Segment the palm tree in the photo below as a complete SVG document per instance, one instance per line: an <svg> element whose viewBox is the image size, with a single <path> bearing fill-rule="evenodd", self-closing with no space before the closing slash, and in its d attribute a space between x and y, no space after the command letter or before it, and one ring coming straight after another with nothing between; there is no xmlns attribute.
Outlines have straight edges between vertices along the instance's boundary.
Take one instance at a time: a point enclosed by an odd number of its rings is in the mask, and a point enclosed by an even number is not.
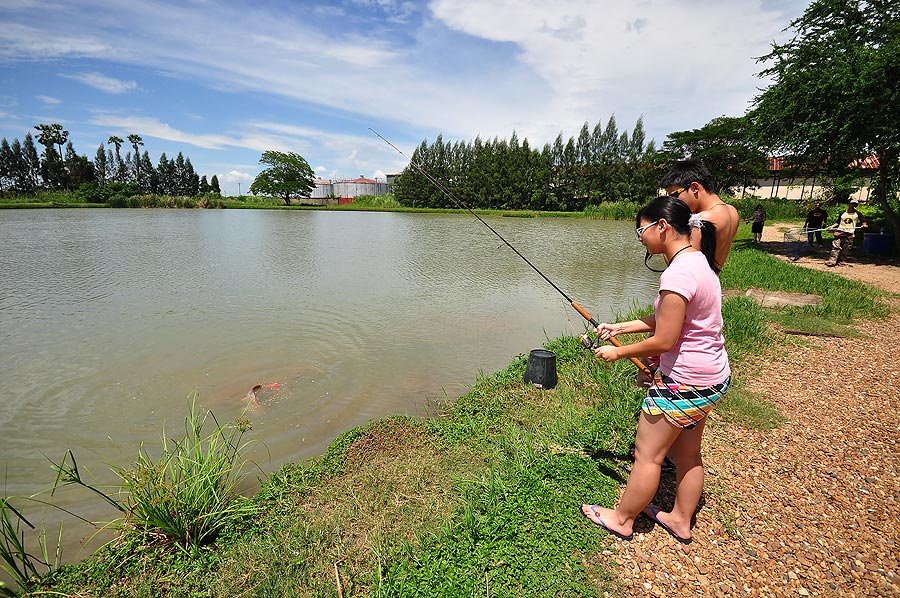
<svg viewBox="0 0 900 598"><path fill-rule="evenodd" d="M134 171L135 169L135 181L138 185L143 186L141 175L141 167L139 147L144 145L142 137L136 134L128 134L128 140L134 148L135 152Z"/></svg>
<svg viewBox="0 0 900 598"><path fill-rule="evenodd" d="M123 139L117 136L109 136L107 143L113 144L115 146L116 160L116 172L115 179L121 182L122 166L122 160L120 154L120 150L121 146L124 142Z"/></svg>
<svg viewBox="0 0 900 598"><path fill-rule="evenodd" d="M63 145L67 140L69 135L69 131L63 129L62 125L57 123L51 124L40 124L33 127L40 132L39 138L39 142L49 149L52 145L58 145L60 160L63 160Z"/></svg>

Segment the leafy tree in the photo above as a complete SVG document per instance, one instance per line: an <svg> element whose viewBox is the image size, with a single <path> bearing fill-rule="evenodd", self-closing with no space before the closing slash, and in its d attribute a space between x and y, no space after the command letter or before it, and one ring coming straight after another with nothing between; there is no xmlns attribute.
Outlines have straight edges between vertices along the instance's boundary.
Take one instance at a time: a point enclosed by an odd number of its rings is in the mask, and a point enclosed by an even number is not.
<svg viewBox="0 0 900 598"><path fill-rule="evenodd" d="M309 197L314 187L314 173L305 159L296 153L267 150L262 155L259 162L270 166L257 175L250 187L250 192L254 194L262 194L281 198L289 206L291 196Z"/></svg>
<svg viewBox="0 0 900 598"><path fill-rule="evenodd" d="M701 159L715 177L718 185L721 189L734 191L739 187L753 186L757 180L768 176L768 162L766 153L754 137L750 127L751 123L748 117L726 117L722 116L712 120L700 129L670 133L663 145L663 152L665 159L672 162L692 158Z"/></svg>
<svg viewBox="0 0 900 598"><path fill-rule="evenodd" d="M210 181L210 191L217 195L221 195L221 191L217 175L213 175Z"/></svg>
<svg viewBox="0 0 900 598"><path fill-rule="evenodd" d="M771 52L758 60L770 63L759 75L773 78L773 83L756 98L751 116L759 138L768 141L775 150L791 154L795 160L805 165L812 165L836 179L852 173L860 162L874 153L880 165L873 182L873 194L895 234L894 239L900 251L900 203L896 197L900 183L900 63L900 4L894 0L814 0L801 17L791 22L795 37L783 44L773 44Z"/></svg>

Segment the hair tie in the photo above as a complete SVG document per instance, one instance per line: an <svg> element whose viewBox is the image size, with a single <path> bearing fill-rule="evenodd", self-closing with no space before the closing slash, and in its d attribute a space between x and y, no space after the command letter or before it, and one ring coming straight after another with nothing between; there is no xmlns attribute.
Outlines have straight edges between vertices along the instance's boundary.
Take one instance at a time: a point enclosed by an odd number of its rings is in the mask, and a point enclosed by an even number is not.
<svg viewBox="0 0 900 598"><path fill-rule="evenodd" d="M688 226L692 228L702 228L704 224L704 221L699 214L695 213L690 216L688 220Z"/></svg>

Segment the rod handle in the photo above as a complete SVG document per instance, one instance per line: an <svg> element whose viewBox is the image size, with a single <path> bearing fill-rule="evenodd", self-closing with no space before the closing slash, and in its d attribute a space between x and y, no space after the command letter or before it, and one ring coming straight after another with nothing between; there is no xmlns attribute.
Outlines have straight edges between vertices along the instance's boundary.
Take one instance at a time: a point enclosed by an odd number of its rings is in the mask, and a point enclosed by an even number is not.
<svg viewBox="0 0 900 598"><path fill-rule="evenodd" d="M571 306L586 320L592 324L595 328L599 326L599 322L596 321L587 310L586 310L575 301L570 301Z"/></svg>
<svg viewBox="0 0 900 598"><path fill-rule="evenodd" d="M571 306L585 319L591 323L595 328L599 326L599 324L584 308L574 301L570 301ZM647 365L635 357L630 357L629 360L633 362L642 372L652 378L653 374ZM621 342L614 337L609 338L610 343L617 347L623 346Z"/></svg>
<svg viewBox="0 0 900 598"><path fill-rule="evenodd" d="M633 362L643 373L648 375L652 380L653 374L647 365L635 357L630 357L629 360ZM623 347L622 343L614 337L611 337L607 340L613 345L617 347Z"/></svg>

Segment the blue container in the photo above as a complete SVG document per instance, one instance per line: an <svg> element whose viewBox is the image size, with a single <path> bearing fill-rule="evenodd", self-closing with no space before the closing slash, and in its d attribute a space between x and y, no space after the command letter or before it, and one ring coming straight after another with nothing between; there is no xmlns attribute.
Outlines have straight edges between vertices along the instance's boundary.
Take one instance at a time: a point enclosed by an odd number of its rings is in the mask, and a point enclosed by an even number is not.
<svg viewBox="0 0 900 598"><path fill-rule="evenodd" d="M891 234L865 233L863 240L863 252L885 256L890 255L893 249L893 237Z"/></svg>

